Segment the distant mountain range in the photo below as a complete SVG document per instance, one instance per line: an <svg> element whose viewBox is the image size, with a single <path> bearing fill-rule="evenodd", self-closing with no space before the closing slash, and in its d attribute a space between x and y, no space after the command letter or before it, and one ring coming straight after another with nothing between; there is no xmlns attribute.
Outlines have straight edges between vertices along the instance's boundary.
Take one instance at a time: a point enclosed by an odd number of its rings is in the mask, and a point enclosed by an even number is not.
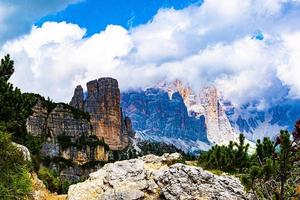
<svg viewBox="0 0 300 200"><path fill-rule="evenodd" d="M229 119L231 124L235 131L245 134L248 139L254 141L261 138L266 137L274 138L278 134L280 130L286 130L293 131L295 122L300 118L300 100L290 100L286 99L264 110L258 110L256 104L247 104L238 108L233 107L229 102L223 102L223 106Z"/></svg>
<svg viewBox="0 0 300 200"><path fill-rule="evenodd" d="M200 150L207 150L212 144L225 144L238 138L239 133L243 133L249 141L254 141L265 136L274 137L282 129L292 130L296 120L300 118L300 101L292 100L287 100L270 108L263 110L259 110L255 104L247 104L240 107L234 107L229 100L222 99L215 87L211 86L203 88L197 92L193 91L190 87L185 87L181 81L177 80L171 84L163 83L147 88L133 91L128 91L121 94L121 102L123 110L127 116L131 117L133 128L136 132L136 139L140 140L157 141L172 144L186 152L196 152Z"/></svg>

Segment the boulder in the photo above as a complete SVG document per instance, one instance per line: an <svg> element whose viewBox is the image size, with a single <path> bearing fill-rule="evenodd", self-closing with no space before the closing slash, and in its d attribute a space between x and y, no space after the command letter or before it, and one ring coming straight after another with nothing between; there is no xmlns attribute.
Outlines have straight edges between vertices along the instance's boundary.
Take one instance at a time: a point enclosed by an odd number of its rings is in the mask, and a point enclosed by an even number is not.
<svg viewBox="0 0 300 200"><path fill-rule="evenodd" d="M24 159L24 160L29 161L31 161L31 155L29 150L26 146L18 144L13 142L13 145L16 146L17 149L22 152Z"/></svg>
<svg viewBox="0 0 300 200"><path fill-rule="evenodd" d="M106 199L113 200L162 199L172 200L187 199L245 199L251 199L251 196L244 192L243 187L238 179L230 176L218 176L206 171L199 167L189 166L179 163L174 163L181 158L180 154L165 154L161 157L153 155L149 155L135 159L106 164L102 169L90 174L89 179L84 182L70 186L68 193L68 200L82 200L87 199L91 200Z"/></svg>

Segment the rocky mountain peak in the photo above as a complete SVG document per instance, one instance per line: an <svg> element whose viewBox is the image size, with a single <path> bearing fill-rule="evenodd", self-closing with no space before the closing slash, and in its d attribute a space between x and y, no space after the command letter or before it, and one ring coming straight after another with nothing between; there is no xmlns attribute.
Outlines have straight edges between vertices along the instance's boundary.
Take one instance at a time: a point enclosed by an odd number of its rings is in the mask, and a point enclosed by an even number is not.
<svg viewBox="0 0 300 200"><path fill-rule="evenodd" d="M207 129L207 137L210 142L219 144L226 143L231 140L236 140L237 136L232 128L229 120L221 103L221 99L219 94L217 88L211 85L203 88L198 91L200 92L196 92L190 87L184 85L182 81L176 79L169 87L169 91L178 91L182 97L187 108L190 116L193 116L197 118L201 116L205 116L205 122Z"/></svg>
<svg viewBox="0 0 300 200"><path fill-rule="evenodd" d="M184 86L183 82L177 79L175 81L168 86L168 91L171 92L178 91L182 97L186 105L190 105L192 103L194 94L193 93L192 88L188 86Z"/></svg>
<svg viewBox="0 0 300 200"><path fill-rule="evenodd" d="M91 117L91 121L93 129L93 133L99 138L103 138L104 140L113 150L122 149L128 145L128 133L132 132L129 121L130 119L125 120L125 116L122 115L122 110L120 104L120 92L117 79L106 77L96 80L92 80L87 83L87 95L85 100L83 100L83 91L81 87L77 86L74 92L74 96L69 104L79 109L83 108L84 111L89 113Z"/></svg>
<svg viewBox="0 0 300 200"><path fill-rule="evenodd" d="M218 92L216 88L212 86L210 86L202 89L199 93L197 104L199 104L203 106L205 114L207 127L207 131L208 139L212 142L219 144L228 143L229 141L233 141L236 140L237 136L234 131L220 101L220 96L219 98Z"/></svg>
<svg viewBox="0 0 300 200"><path fill-rule="evenodd" d="M72 100L71 99L70 105L76 108L77 108L82 111L84 110L84 98L83 89L81 85L77 85L79 86L76 86Z"/></svg>

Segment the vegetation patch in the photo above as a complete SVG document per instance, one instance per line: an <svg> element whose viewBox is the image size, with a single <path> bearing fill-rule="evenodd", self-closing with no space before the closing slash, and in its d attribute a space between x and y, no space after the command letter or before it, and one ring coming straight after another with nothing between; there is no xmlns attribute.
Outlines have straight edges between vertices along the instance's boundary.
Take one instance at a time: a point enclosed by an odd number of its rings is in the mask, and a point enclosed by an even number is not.
<svg viewBox="0 0 300 200"><path fill-rule="evenodd" d="M100 139L95 135L86 136L86 134L82 134L80 138L78 139L76 143L79 149L80 149L84 146L88 146L92 147L103 146L107 152L108 150L109 152L109 145L104 142L104 139Z"/></svg>
<svg viewBox="0 0 300 200"><path fill-rule="evenodd" d="M268 138L264 138L263 141L258 140L256 144L256 150L253 155L249 156L247 152L249 146L244 143L244 136L240 134L240 139L239 143L231 142L226 146L219 146L217 145L207 152L202 152L198 159L198 164L204 168L218 174L222 171L234 174L240 178L247 191L251 192L255 195L256 199L278 199L282 200L289 199L300 199L300 194L296 192L296 186L300 184L300 132L300 121L298 121L295 126L295 131L291 134L286 131L281 131L275 142Z"/></svg>
<svg viewBox="0 0 300 200"><path fill-rule="evenodd" d="M68 136L63 133L64 134L61 134L57 136L57 140L61 148L64 150L70 147L71 146L72 146L71 138L73 137L69 136Z"/></svg>
<svg viewBox="0 0 300 200"><path fill-rule="evenodd" d="M78 182L74 182L63 180L62 180L56 172L45 167L41 167L38 172L38 177L41 181L42 180L45 185L51 192L55 192L59 194L66 194L70 185L77 183Z"/></svg>
<svg viewBox="0 0 300 200"><path fill-rule="evenodd" d="M64 133L57 136L57 140L61 148L64 150L72 146L76 147L80 150L85 146L93 147L102 146L104 147L106 151L109 151L109 145L105 143L103 139L98 139L97 136L93 135L87 136L86 132L85 134L84 132L79 138L74 141L72 141L72 136L65 135L65 133Z"/></svg>
<svg viewBox="0 0 300 200"><path fill-rule="evenodd" d="M0 129L0 187L0 199L22 199L28 197L32 187L30 179L28 175L29 169L29 164L24 160L23 155L17 148L17 147L13 145L9 134Z"/></svg>
<svg viewBox="0 0 300 200"><path fill-rule="evenodd" d="M71 111L75 119L85 119L89 121L90 121L90 114L87 112L82 111L67 104L63 103L59 103L56 105L59 105L64 106L62 107Z"/></svg>

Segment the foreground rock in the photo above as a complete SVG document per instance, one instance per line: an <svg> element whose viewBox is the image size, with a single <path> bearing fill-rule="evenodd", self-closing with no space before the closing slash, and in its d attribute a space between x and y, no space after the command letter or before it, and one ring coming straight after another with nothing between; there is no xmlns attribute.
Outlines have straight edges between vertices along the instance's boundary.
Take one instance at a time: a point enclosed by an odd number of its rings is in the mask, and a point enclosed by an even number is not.
<svg viewBox="0 0 300 200"><path fill-rule="evenodd" d="M243 190L243 187L237 178L226 176L217 176L198 167L188 166L177 162L182 158L179 153L174 154L165 154L161 157L149 155L136 159L128 160L107 164L100 170L91 174L89 179L84 182L70 186L68 193L68 200L100 199L121 200L154 199L166 199L170 200L185 199L232 199L230 200L251 199Z"/></svg>

